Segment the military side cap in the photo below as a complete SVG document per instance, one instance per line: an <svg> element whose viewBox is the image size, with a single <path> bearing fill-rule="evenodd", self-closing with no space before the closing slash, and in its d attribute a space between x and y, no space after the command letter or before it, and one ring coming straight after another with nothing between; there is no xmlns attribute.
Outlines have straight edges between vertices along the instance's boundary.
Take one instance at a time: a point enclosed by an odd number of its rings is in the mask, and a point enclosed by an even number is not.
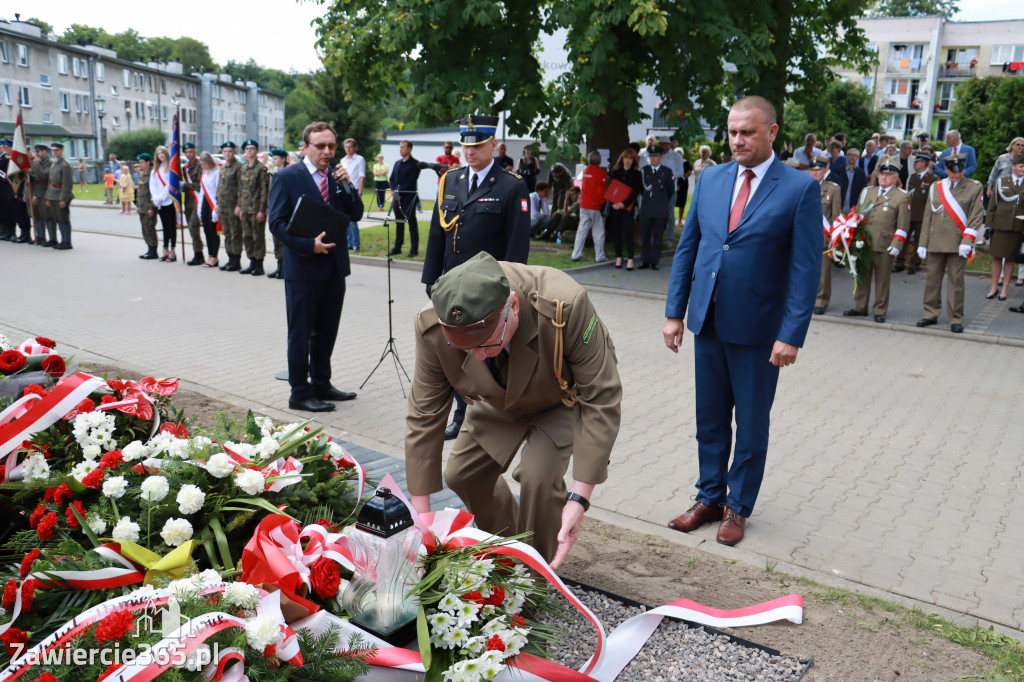
<svg viewBox="0 0 1024 682"><path fill-rule="evenodd" d="M283 149L273 149L269 152L271 156L282 157L287 157L288 155L287 151Z"/></svg>
<svg viewBox="0 0 1024 682"><path fill-rule="evenodd" d="M648 156L663 156L663 151L660 145L649 145L646 150Z"/></svg>
<svg viewBox="0 0 1024 682"><path fill-rule="evenodd" d="M966 161L966 153L962 153L958 154L946 156L942 160L946 166L947 171L962 171L965 169Z"/></svg>
<svg viewBox="0 0 1024 682"><path fill-rule="evenodd" d="M917 135L917 139L922 141L926 141L929 139L929 135L926 133L921 133Z"/></svg>
<svg viewBox="0 0 1024 682"><path fill-rule="evenodd" d="M472 146L484 143L494 137L498 122L498 116L480 115L468 115L458 122L460 129L460 140L463 145Z"/></svg>
<svg viewBox="0 0 1024 682"><path fill-rule="evenodd" d="M829 161L823 157L815 156L810 160L809 165L810 169L824 169L829 167Z"/></svg>
<svg viewBox="0 0 1024 682"><path fill-rule="evenodd" d="M63 149L65 145L61 142L57 141L53 141L50 145L51 148L58 148Z"/></svg>
<svg viewBox="0 0 1024 682"><path fill-rule="evenodd" d="M898 173L902 166L902 165L897 157L883 156L879 161L877 168L878 172L889 172Z"/></svg>
<svg viewBox="0 0 1024 682"><path fill-rule="evenodd" d="M488 253L482 252L441 276L431 288L432 304L445 331L457 335L457 342L448 334L449 341L453 346L465 349L475 348L490 336L510 293L510 285L498 262Z"/></svg>
<svg viewBox="0 0 1024 682"><path fill-rule="evenodd" d="M49 150L49 146L45 144L38 143L34 145L34 149L37 150L44 150L48 151Z"/></svg>
<svg viewBox="0 0 1024 682"><path fill-rule="evenodd" d="M1024 164L1024 153L1019 153L1012 156L1012 161L1013 165Z"/></svg>
<svg viewBox="0 0 1024 682"><path fill-rule="evenodd" d="M925 152L918 152L914 154L915 161L922 161L929 162L933 159L930 154Z"/></svg>
<svg viewBox="0 0 1024 682"><path fill-rule="evenodd" d="M236 149L236 144L232 141L226 141L220 145L220 149L228 148L235 149Z"/></svg>
<svg viewBox="0 0 1024 682"><path fill-rule="evenodd" d="M152 155L148 153L140 153L137 157L138 162L139 161L150 161L150 163L153 159Z"/></svg>
<svg viewBox="0 0 1024 682"><path fill-rule="evenodd" d="M254 146L258 148L259 144L257 140L251 139L247 139L241 145L243 149L249 146Z"/></svg>

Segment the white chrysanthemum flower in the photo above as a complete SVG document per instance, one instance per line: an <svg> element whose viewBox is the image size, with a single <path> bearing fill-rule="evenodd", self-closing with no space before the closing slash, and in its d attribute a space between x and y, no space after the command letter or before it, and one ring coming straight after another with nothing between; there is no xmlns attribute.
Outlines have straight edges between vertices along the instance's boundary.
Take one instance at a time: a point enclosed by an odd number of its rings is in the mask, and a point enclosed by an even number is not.
<svg viewBox="0 0 1024 682"><path fill-rule="evenodd" d="M83 456L89 460L93 460L101 456L102 452L101 447L97 444L93 443L83 447Z"/></svg>
<svg viewBox="0 0 1024 682"><path fill-rule="evenodd" d="M488 621L480 629L482 635L489 637L494 634L502 630L507 628L507 622L505 616L501 616Z"/></svg>
<svg viewBox="0 0 1024 682"><path fill-rule="evenodd" d="M291 432L301 425L298 423L292 423L280 426L274 429L273 436L279 437Z"/></svg>
<svg viewBox="0 0 1024 682"><path fill-rule="evenodd" d="M461 628L454 628L448 636L447 639L452 642L455 647L463 647L470 637L468 630Z"/></svg>
<svg viewBox="0 0 1024 682"><path fill-rule="evenodd" d="M207 664L212 661L212 653L210 647L205 643L201 643L188 652L183 661L179 655L173 658L173 667L193 672L198 672Z"/></svg>
<svg viewBox="0 0 1024 682"><path fill-rule="evenodd" d="M161 536L169 546L176 547L191 539L193 535L193 528L191 524L188 520L171 518L166 521L160 533Z"/></svg>
<svg viewBox="0 0 1024 682"><path fill-rule="evenodd" d="M273 421L268 417L260 415L261 416L255 416L254 420L258 428L262 430L267 429L273 429Z"/></svg>
<svg viewBox="0 0 1024 682"><path fill-rule="evenodd" d="M98 467L98 463L92 460L87 460L79 463L74 466L71 471L71 475L79 482L88 474Z"/></svg>
<svg viewBox="0 0 1024 682"><path fill-rule="evenodd" d="M448 613L443 612L439 612L428 617L432 629L441 632L451 630L454 626L456 622L454 617Z"/></svg>
<svg viewBox="0 0 1024 682"><path fill-rule="evenodd" d="M197 598L200 587L196 582L188 578L175 580L170 582L166 588L171 597L179 601L191 601Z"/></svg>
<svg viewBox="0 0 1024 682"><path fill-rule="evenodd" d="M260 593L259 589L249 584L241 582L231 582L223 593L224 603L246 610L254 610L258 606L260 598Z"/></svg>
<svg viewBox="0 0 1024 682"><path fill-rule="evenodd" d="M94 534L99 535L105 533L107 528L107 524L98 514L87 519L87 524Z"/></svg>
<svg viewBox="0 0 1024 682"><path fill-rule="evenodd" d="M235 469L235 462L225 453L221 452L213 455L208 459L205 468L211 475L217 478L223 478L233 473Z"/></svg>
<svg viewBox="0 0 1024 682"><path fill-rule="evenodd" d="M155 475L146 478L140 486L142 499L151 502L159 502L169 493L169 485L166 477Z"/></svg>
<svg viewBox="0 0 1024 682"><path fill-rule="evenodd" d="M121 451L124 460L130 462L143 458L148 454L148 450L141 441L135 440L123 447Z"/></svg>
<svg viewBox="0 0 1024 682"><path fill-rule="evenodd" d="M37 480L45 480L49 478L50 468L44 456L40 453L34 453L25 460L23 472L23 480L27 483Z"/></svg>
<svg viewBox="0 0 1024 682"><path fill-rule="evenodd" d="M487 642L487 638L482 636L473 636L467 641L463 647L463 650L468 652L475 656L480 656L485 650Z"/></svg>
<svg viewBox="0 0 1024 682"><path fill-rule="evenodd" d="M438 603L437 608L443 611L453 612L462 604L462 600L453 594L447 593Z"/></svg>
<svg viewBox="0 0 1024 682"><path fill-rule="evenodd" d="M247 640L250 646L261 652L268 646L276 644L282 641L282 637L279 625L275 621L268 617L264 616L256 616L248 621L245 626Z"/></svg>
<svg viewBox="0 0 1024 682"><path fill-rule="evenodd" d="M206 494L198 487L192 484L187 484L182 486L177 495L176 500L179 505L179 511L183 514L192 514L201 510L205 501Z"/></svg>
<svg viewBox="0 0 1024 682"><path fill-rule="evenodd" d="M102 485L102 492L104 496L116 499L122 498L127 489L127 480L122 476L115 476L105 480Z"/></svg>
<svg viewBox="0 0 1024 682"><path fill-rule="evenodd" d="M477 614L480 609L480 605L475 603L470 602L462 604L454 615L457 620L459 627L467 627L477 621Z"/></svg>
<svg viewBox="0 0 1024 682"><path fill-rule="evenodd" d="M235 484L245 492L250 495L257 495L264 492L265 484L265 479L263 475L259 470L251 469L247 469L239 473L235 478Z"/></svg>
<svg viewBox="0 0 1024 682"><path fill-rule="evenodd" d="M130 520L130 517L124 516L116 524L112 532L113 539L121 541L126 541L134 543L138 542L140 535L140 525Z"/></svg>
<svg viewBox="0 0 1024 682"><path fill-rule="evenodd" d="M280 443L272 437L268 436L264 436L255 448L256 453L263 459L270 459L280 447Z"/></svg>
<svg viewBox="0 0 1024 682"><path fill-rule="evenodd" d="M340 461L342 457L346 454L346 450L343 447L332 441L328 443L328 453L331 458L335 461Z"/></svg>
<svg viewBox="0 0 1024 682"><path fill-rule="evenodd" d="M222 579L220 574L218 571L211 569L207 569L192 577L201 585L204 586L220 583Z"/></svg>
<svg viewBox="0 0 1024 682"><path fill-rule="evenodd" d="M237 455L247 459L252 460L255 456L256 450L251 444L245 443L235 443L228 441L225 445L225 447L233 452Z"/></svg>

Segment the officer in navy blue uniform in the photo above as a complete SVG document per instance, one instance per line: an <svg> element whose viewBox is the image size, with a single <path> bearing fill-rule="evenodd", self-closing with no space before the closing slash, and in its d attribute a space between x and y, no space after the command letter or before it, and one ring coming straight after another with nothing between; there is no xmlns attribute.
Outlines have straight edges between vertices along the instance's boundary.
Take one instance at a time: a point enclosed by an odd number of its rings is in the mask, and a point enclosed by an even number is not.
<svg viewBox="0 0 1024 682"><path fill-rule="evenodd" d="M500 166L493 157L497 144L494 136L498 122L497 116L469 115L459 121L462 150L467 166L449 171L441 177L429 232L421 281L426 285L428 296L435 281L443 274L481 252L486 252L499 261L526 263L530 244L530 228L529 193L525 182L517 174ZM456 394L456 407L452 422L445 431L445 439L454 439L459 433L467 404Z"/></svg>
<svg viewBox="0 0 1024 682"><path fill-rule="evenodd" d="M662 149L656 144L650 146L647 151L650 164L641 168L643 189L639 215L642 232L642 245L641 256L644 262L638 268L658 270L662 244L662 238L667 218L671 216L673 208L668 203L675 190L675 179L671 170L661 165Z"/></svg>

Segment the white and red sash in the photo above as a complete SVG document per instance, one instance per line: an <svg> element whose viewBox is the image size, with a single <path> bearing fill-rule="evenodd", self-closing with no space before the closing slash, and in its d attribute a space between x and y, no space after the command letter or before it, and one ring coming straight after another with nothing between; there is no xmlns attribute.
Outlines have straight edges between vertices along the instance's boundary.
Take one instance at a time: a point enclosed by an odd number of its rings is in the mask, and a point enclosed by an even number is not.
<svg viewBox="0 0 1024 682"><path fill-rule="evenodd" d="M189 192L192 196L196 204L197 209L199 208L201 203L195 191L189 186ZM183 169L184 173L186 182L190 185L193 184L187 166Z"/></svg>
<svg viewBox="0 0 1024 682"><path fill-rule="evenodd" d="M945 178L935 185L940 199L946 212L961 232L962 236L969 239L973 242L977 237L977 231L967 226L967 216L964 210L952 195L949 178Z"/></svg>
<svg viewBox="0 0 1024 682"><path fill-rule="evenodd" d="M219 232L220 230L220 224L219 217L217 213L217 208L211 197L211 192L206 183L206 174L204 173L200 179L204 199L209 206L211 211L211 218L217 222Z"/></svg>

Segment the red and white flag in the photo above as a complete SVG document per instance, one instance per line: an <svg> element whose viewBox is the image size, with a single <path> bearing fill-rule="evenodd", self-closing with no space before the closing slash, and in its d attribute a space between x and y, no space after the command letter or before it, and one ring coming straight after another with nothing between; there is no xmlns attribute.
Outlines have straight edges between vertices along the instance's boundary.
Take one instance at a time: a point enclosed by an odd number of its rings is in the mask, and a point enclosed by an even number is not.
<svg viewBox="0 0 1024 682"><path fill-rule="evenodd" d="M20 172L28 172L31 166L31 162L26 143L25 138L23 121L21 112L19 109L14 132L13 143L11 155L11 159L18 170L14 171L9 170L9 175L14 176Z"/></svg>

